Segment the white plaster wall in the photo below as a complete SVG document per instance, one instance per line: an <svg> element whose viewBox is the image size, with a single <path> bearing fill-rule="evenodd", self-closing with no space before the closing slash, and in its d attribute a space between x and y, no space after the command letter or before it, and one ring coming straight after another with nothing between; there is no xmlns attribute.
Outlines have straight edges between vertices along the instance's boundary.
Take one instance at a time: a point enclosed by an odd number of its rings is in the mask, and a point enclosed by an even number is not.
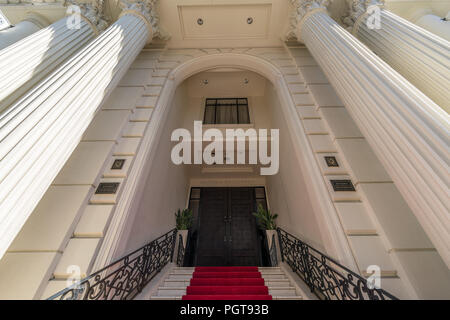
<svg viewBox="0 0 450 320"><path fill-rule="evenodd" d="M301 164L293 151L292 139L287 129L286 122L279 108L279 102L275 90L269 82L266 88L266 93L265 100L270 106L270 115L272 123L272 128L280 128L280 167L277 175L267 177L267 191L271 212L279 214L278 222L278 226L299 237L303 240L321 251L325 251L319 228L317 219L310 201L307 188L303 174Z"/></svg>
<svg viewBox="0 0 450 320"><path fill-rule="evenodd" d="M179 126L182 121L187 94L187 87L183 83L177 90L173 99L171 110L166 123L164 127L164 131L158 144L157 155L154 159L145 185L143 195L131 229L130 235L127 241L126 249L125 253L140 247L152 240L167 232L175 227L175 219L174 214L177 209L183 209L186 204L186 199L189 186L185 170L185 165L177 166L173 164L170 158L172 145L170 138L172 131Z"/></svg>

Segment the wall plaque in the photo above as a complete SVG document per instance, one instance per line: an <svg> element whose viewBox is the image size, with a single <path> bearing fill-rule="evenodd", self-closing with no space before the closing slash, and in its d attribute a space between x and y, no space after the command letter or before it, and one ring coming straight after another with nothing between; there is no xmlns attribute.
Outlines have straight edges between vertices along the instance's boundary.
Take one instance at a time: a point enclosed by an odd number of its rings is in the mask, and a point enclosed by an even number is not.
<svg viewBox="0 0 450 320"><path fill-rule="evenodd" d="M326 156L324 157L326 162L326 163L328 167L339 167L339 165L336 159L336 157L332 156Z"/></svg>
<svg viewBox="0 0 450 320"><path fill-rule="evenodd" d="M98 194L114 194L116 193L120 183L116 182L111 182L113 183L100 183L95 193Z"/></svg>
<svg viewBox="0 0 450 320"><path fill-rule="evenodd" d="M121 170L123 167L126 160L127 159L116 159L116 161L115 159L111 168L111 170Z"/></svg>
<svg viewBox="0 0 450 320"><path fill-rule="evenodd" d="M352 180L330 180L331 183L334 191L355 191L355 189L351 181Z"/></svg>

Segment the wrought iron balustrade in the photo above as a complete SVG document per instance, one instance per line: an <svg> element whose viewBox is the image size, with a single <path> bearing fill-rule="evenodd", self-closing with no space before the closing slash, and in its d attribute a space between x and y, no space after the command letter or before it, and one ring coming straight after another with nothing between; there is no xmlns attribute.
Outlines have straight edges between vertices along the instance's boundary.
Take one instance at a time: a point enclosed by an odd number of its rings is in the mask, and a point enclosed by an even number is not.
<svg viewBox="0 0 450 320"><path fill-rule="evenodd" d="M338 262L317 250L280 228L277 229L282 260L287 263L296 274L307 284L310 289L319 299L332 300L397 300L397 298L388 292L382 289L370 288L366 279L338 263Z"/></svg>
<svg viewBox="0 0 450 320"><path fill-rule="evenodd" d="M173 229L167 233L102 269L50 297L49 300L132 300L162 269L162 268L172 261L176 238L177 230Z"/></svg>

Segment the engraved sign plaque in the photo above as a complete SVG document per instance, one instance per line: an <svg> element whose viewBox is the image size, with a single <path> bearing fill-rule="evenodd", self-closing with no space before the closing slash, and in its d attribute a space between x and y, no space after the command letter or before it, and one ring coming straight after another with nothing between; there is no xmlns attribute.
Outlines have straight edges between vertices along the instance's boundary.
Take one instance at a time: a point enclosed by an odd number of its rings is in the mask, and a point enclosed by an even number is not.
<svg viewBox="0 0 450 320"><path fill-rule="evenodd" d="M121 170L123 167L126 160L127 159L116 159L116 161L115 159L111 168L111 170Z"/></svg>
<svg viewBox="0 0 450 320"><path fill-rule="evenodd" d="M331 183L334 191L355 191L355 189L351 181L352 180L330 180Z"/></svg>
<svg viewBox="0 0 450 320"><path fill-rule="evenodd" d="M100 183L95 193L98 194L114 194L116 193L120 183L116 182L111 183L107 182L109 183Z"/></svg>
<svg viewBox="0 0 450 320"><path fill-rule="evenodd" d="M325 156L324 158L328 167L339 167L339 165L336 159L336 157L332 156Z"/></svg>

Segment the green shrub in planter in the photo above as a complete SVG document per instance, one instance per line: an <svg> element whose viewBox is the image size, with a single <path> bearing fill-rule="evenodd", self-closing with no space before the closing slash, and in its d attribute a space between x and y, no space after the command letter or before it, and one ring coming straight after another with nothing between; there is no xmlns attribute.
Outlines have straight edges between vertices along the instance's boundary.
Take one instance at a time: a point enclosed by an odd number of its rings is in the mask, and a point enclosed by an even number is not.
<svg viewBox="0 0 450 320"><path fill-rule="evenodd" d="M182 210L182 212L179 208L178 210L175 214L176 220L176 226L177 230L187 230L191 227L193 219L193 214L191 210L190 209L186 209Z"/></svg>
<svg viewBox="0 0 450 320"><path fill-rule="evenodd" d="M257 219L259 225L262 230L275 230L276 228L276 220L278 216L278 214L271 214L270 210L265 210L261 204L259 204L258 207L256 214L255 211L253 214Z"/></svg>

